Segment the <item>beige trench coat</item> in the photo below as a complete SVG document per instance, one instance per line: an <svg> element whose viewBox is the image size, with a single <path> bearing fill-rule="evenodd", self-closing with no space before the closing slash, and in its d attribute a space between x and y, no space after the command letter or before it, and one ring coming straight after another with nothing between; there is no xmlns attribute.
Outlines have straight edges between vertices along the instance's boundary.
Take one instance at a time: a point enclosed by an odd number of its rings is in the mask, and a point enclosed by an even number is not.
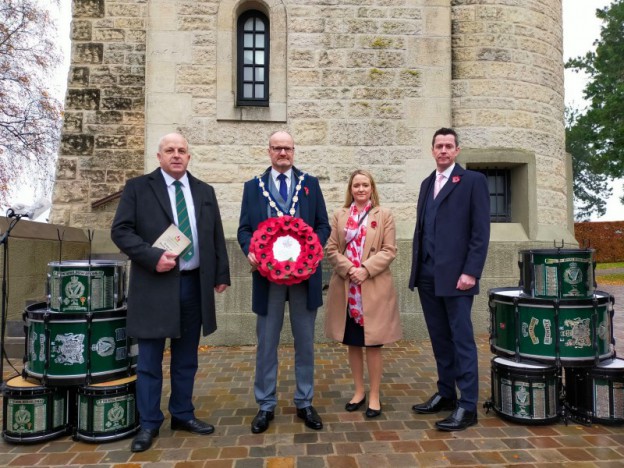
<svg viewBox="0 0 624 468"><path fill-rule="evenodd" d="M398 308L396 291L389 266L396 256L396 232L393 216L387 208L375 207L368 213L367 230L362 259L362 264L370 274L370 278L362 283L362 299L364 322L365 345L389 344L402 338L402 332ZM327 257L333 268L326 304L325 329L326 337L342 342L344 338L349 280L347 273L353 264L343 253L345 249L345 240L344 229L349 216L349 208L342 208L334 212L331 223L332 231L326 246Z"/></svg>

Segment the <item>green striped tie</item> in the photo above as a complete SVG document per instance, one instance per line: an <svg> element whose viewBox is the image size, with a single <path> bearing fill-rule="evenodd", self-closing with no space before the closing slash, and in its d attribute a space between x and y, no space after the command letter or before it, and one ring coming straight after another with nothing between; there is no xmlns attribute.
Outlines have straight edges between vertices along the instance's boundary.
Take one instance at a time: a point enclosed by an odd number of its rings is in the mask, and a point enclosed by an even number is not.
<svg viewBox="0 0 624 468"><path fill-rule="evenodd" d="M190 224L189 217L181 182L177 180L174 183L176 189L175 193L177 214L178 220L178 227L182 233L183 233L191 240L191 244L182 253L182 258L186 261L190 260L193 256L194 252L193 247L192 233Z"/></svg>

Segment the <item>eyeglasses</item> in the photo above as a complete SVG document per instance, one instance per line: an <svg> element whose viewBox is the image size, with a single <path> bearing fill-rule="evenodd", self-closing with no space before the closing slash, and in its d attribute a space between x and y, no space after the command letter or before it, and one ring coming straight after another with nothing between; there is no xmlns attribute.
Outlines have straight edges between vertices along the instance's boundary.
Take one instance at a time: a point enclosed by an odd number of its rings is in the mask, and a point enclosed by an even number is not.
<svg viewBox="0 0 624 468"><path fill-rule="evenodd" d="M294 151L294 147L274 146L270 146L271 151L273 151L277 153L282 153L280 152L284 151L288 154L293 153Z"/></svg>

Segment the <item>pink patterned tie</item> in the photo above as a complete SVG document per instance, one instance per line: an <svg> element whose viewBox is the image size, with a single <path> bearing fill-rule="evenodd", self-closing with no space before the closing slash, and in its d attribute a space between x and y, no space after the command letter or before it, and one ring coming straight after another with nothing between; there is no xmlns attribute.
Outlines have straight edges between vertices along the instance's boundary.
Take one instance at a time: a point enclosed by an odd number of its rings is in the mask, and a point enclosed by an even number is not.
<svg viewBox="0 0 624 468"><path fill-rule="evenodd" d="M443 180L444 182L445 176L442 174L438 174L437 178L434 185L434 199L436 198L442 186Z"/></svg>

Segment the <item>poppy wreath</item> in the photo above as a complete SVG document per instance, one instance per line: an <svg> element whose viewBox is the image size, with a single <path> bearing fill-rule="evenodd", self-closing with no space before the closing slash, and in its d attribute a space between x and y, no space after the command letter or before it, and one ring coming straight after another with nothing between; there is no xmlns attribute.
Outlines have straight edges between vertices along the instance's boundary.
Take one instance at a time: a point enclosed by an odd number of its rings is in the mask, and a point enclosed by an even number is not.
<svg viewBox="0 0 624 468"><path fill-rule="evenodd" d="M252 237L249 250L254 253L259 263L257 267L259 273L270 281L279 284L292 285L306 280L315 272L323 257L323 250L317 235L312 228L300 218L285 215L278 217L270 218L259 224Z"/></svg>

